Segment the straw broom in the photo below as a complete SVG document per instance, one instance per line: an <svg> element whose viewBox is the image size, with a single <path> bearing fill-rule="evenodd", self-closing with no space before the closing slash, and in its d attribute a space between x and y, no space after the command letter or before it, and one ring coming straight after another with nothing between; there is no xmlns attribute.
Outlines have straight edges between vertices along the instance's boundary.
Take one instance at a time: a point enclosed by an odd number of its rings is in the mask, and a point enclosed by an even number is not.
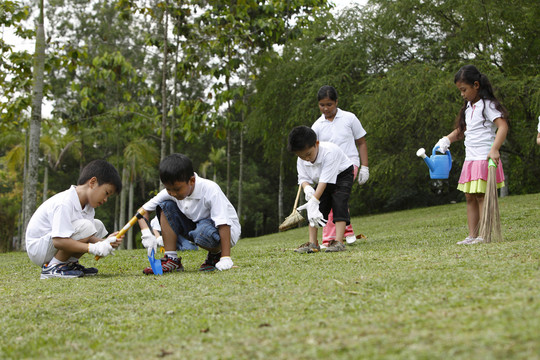
<svg viewBox="0 0 540 360"><path fill-rule="evenodd" d="M500 220L496 175L496 170L497 166L493 160L489 158L488 173L488 177L485 196L484 198L482 214L478 225L479 229L478 233L480 237L484 239L484 242L488 243L492 241L502 241L502 234Z"/></svg>
<svg viewBox="0 0 540 360"><path fill-rule="evenodd" d="M299 185L298 191L296 197L293 208L292 212L283 222L279 227L279 231L285 231L291 228L304 221L304 219L300 213L296 210L297 208L298 203L300 194L302 189L301 185Z"/></svg>

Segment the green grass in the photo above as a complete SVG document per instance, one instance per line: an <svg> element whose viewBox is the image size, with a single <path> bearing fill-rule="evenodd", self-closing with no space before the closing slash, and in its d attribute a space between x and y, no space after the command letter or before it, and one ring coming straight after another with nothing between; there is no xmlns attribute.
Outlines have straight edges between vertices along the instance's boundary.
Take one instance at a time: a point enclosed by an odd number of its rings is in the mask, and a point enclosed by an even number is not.
<svg viewBox="0 0 540 360"><path fill-rule="evenodd" d="M355 229L367 235L368 239L350 247L347 253L296 254L291 250L307 239L307 227L257 238L242 239L233 250L233 259L238 267L226 272L200 273L196 270L206 255L203 251L181 253L186 272L161 276L144 276L141 271L147 264L144 250L124 251L96 262L89 256L82 257L82 264L99 267L101 274L93 278L39 280L39 269L22 253L0 254L0 339L0 359L112 359L314 359L540 359L540 257L539 236L540 194L502 198L500 204L505 242L467 246L454 245L467 236L465 203L398 212L352 219Z"/></svg>

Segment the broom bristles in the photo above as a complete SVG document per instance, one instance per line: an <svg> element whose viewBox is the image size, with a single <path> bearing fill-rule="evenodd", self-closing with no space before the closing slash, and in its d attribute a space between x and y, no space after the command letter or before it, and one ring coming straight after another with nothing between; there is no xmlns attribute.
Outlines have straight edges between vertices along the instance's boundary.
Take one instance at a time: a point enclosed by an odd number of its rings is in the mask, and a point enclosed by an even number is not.
<svg viewBox="0 0 540 360"><path fill-rule="evenodd" d="M282 223L279 227L279 231L284 231L289 229L302 222L304 219L300 213L298 212L297 207L299 199L300 194L302 189L301 185L299 185L292 212Z"/></svg>
<svg viewBox="0 0 540 360"><path fill-rule="evenodd" d="M482 215L478 225L479 229L478 233L480 237L484 239L484 241L488 243L494 241L502 241L502 235L498 202L498 197L496 177L496 164L490 159L488 170L488 177L484 199Z"/></svg>
<svg viewBox="0 0 540 360"><path fill-rule="evenodd" d="M290 229L300 223L304 221L304 219L300 213L296 210L294 210L283 222L279 227L279 231L284 231Z"/></svg>

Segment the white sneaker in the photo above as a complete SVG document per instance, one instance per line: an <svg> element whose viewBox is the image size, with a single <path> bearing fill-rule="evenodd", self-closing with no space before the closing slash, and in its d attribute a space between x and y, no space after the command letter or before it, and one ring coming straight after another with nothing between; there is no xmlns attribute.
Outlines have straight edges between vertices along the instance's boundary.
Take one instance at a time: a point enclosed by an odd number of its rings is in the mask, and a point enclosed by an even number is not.
<svg viewBox="0 0 540 360"><path fill-rule="evenodd" d="M465 244L469 244L476 239L474 238L473 238L469 236L464 239L464 240L457 242L457 244L461 245Z"/></svg>
<svg viewBox="0 0 540 360"><path fill-rule="evenodd" d="M357 240L355 235L349 235L351 236L347 236L346 239L345 238L347 244L353 244Z"/></svg>
<svg viewBox="0 0 540 360"><path fill-rule="evenodd" d="M473 244L484 243L484 239L482 237L478 237L474 239L470 242L467 244Z"/></svg>

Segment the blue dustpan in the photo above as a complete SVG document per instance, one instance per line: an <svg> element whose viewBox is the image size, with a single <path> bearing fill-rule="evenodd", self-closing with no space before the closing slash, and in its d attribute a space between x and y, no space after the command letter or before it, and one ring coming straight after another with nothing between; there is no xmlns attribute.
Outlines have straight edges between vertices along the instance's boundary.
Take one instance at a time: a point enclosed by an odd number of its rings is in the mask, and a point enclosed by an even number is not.
<svg viewBox="0 0 540 360"><path fill-rule="evenodd" d="M155 258L155 253L153 249L152 249L151 253L148 257L149 262L153 272L156 275L162 275L163 273L162 265L161 264L161 260Z"/></svg>

